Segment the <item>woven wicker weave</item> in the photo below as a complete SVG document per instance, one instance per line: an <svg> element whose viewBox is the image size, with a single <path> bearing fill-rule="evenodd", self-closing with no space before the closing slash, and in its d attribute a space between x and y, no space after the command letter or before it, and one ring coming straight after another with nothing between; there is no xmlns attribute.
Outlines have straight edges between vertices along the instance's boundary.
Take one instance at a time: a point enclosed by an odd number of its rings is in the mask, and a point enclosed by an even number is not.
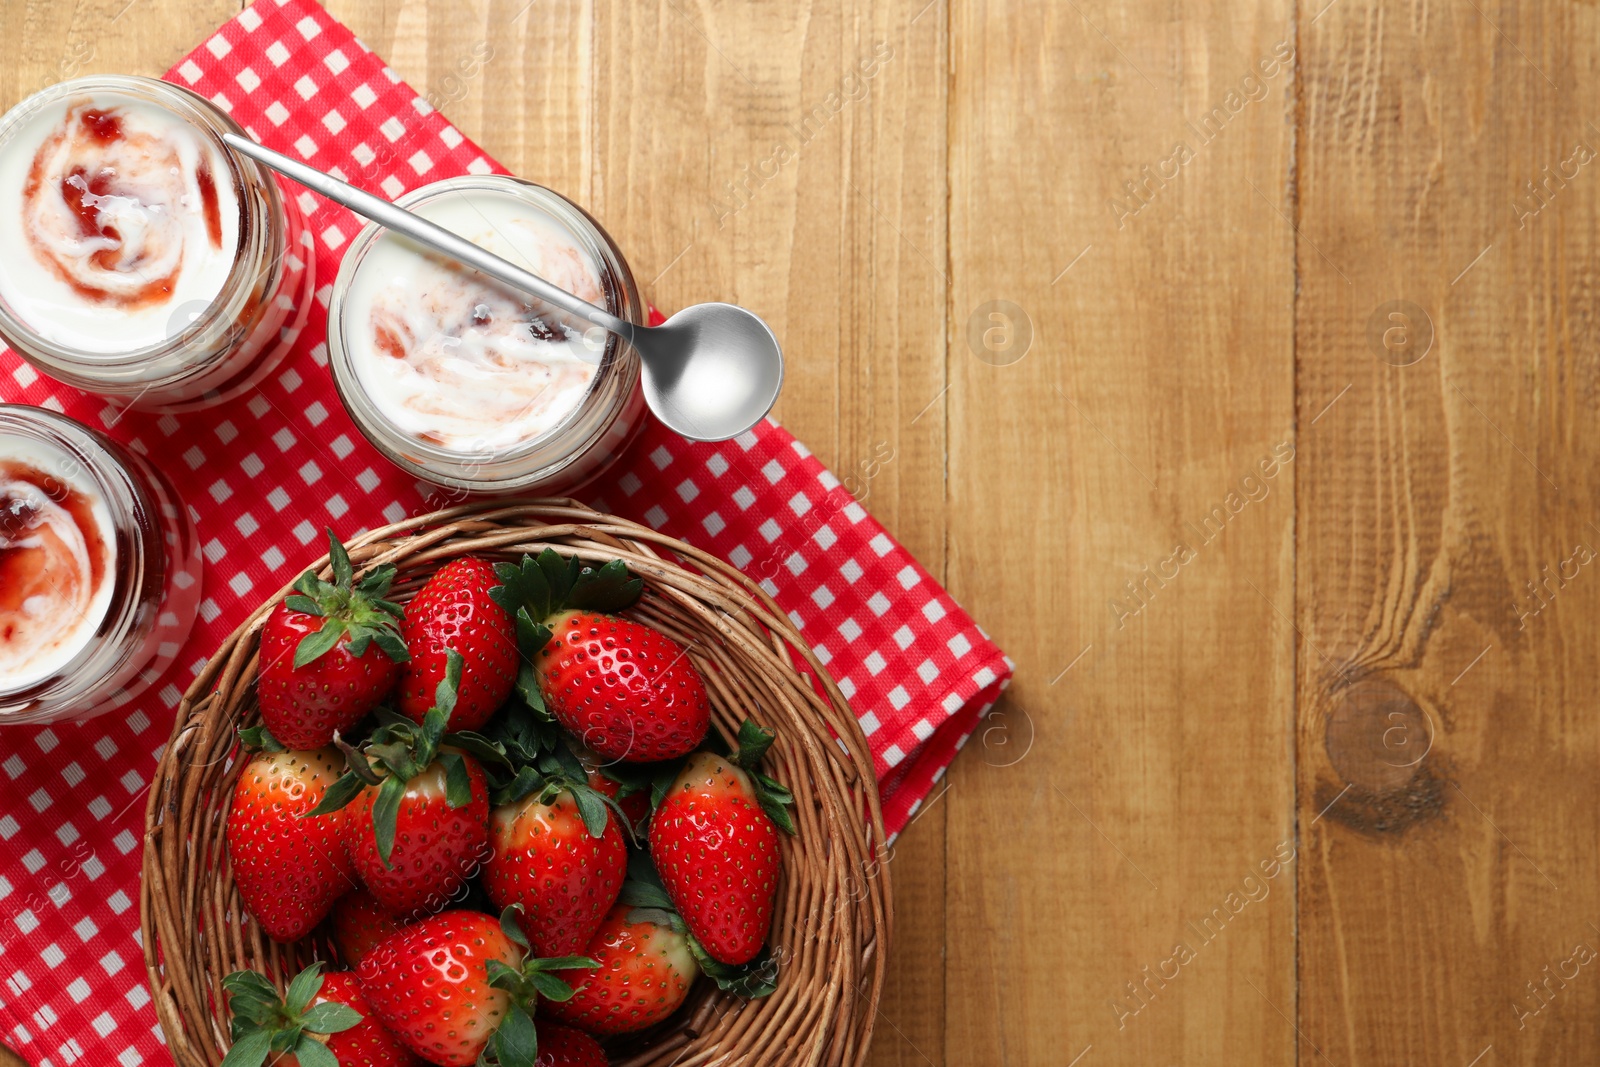
<svg viewBox="0 0 1600 1067"><path fill-rule="evenodd" d="M627 613L682 642L708 682L715 727L731 738L746 716L777 730L765 769L793 789L798 837L786 840L771 943L782 967L776 993L762 1000L740 1001L702 979L674 1019L609 1049L614 1063L632 1067L712 1064L854 1065L863 1062L877 1011L892 920L887 868L876 862L885 841L872 763L864 738L839 691L781 611L754 583L715 557L634 523L598 513L567 499L470 504L375 530L347 545L358 572L388 562L398 566L392 598L404 602L439 566L463 554L511 560L550 547L596 565L619 558L647 584L642 601ZM241 767L235 731L257 721L255 682L260 626L285 589L260 606L217 650L181 702L172 735L163 753L147 806L141 906L144 953L155 1007L178 1067L213 1067L227 1050L227 1013L218 995L221 977L236 969L255 967L282 983L313 957L339 962L336 949L321 936L288 946L271 943L241 906L226 857L224 827L233 786ZM822 684L816 687L791 664L797 652Z"/></svg>

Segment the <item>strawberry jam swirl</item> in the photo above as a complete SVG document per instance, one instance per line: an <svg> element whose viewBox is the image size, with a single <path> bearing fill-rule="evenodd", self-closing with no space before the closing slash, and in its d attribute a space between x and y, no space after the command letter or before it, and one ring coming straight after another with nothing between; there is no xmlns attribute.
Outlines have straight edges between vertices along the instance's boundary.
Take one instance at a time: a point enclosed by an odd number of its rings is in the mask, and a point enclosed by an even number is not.
<svg viewBox="0 0 1600 1067"><path fill-rule="evenodd" d="M22 219L26 238L38 260L85 300L125 307L170 301L194 240L204 240L212 252L222 251L224 238L217 178L189 131L174 124L159 129L128 122L122 110L85 101L69 107L64 120L36 151L23 191Z"/></svg>
<svg viewBox="0 0 1600 1067"><path fill-rule="evenodd" d="M95 497L21 460L0 458L0 690L35 681L62 667L92 638L106 607L110 550Z"/></svg>
<svg viewBox="0 0 1600 1067"><path fill-rule="evenodd" d="M387 419L414 438L453 451L488 454L533 440L557 426L584 398L596 374L600 353L576 327L530 305L531 298L388 234L367 253L352 289L353 361L365 387ZM591 302L605 304L598 271L587 255L551 222L523 214L500 215L493 199L457 217L460 206L448 198L427 212L436 221L500 255L510 257L561 288ZM486 207L492 228L483 227Z"/></svg>

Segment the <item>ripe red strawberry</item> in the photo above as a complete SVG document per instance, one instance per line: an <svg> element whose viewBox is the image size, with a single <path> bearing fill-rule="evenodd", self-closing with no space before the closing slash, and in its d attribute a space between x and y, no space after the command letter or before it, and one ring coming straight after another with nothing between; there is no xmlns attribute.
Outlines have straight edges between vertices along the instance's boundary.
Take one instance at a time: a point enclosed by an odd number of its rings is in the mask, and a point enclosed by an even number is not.
<svg viewBox="0 0 1600 1067"><path fill-rule="evenodd" d="M548 621L553 636L535 658L534 669L546 707L564 727L605 759L650 762L680 758L698 746L709 727L710 705L703 681L681 645L659 632L632 620L597 613L570 611L558 613Z"/></svg>
<svg viewBox="0 0 1600 1067"><path fill-rule="evenodd" d="M236 784L226 827L226 838L234 879L244 903L270 938L291 942L309 933L325 916L337 898L357 885L346 847L346 815L342 811L302 818L319 804L338 779L343 757L332 747L308 751L286 751L258 751L245 766Z"/></svg>
<svg viewBox="0 0 1600 1067"><path fill-rule="evenodd" d="M495 598L517 614L518 633L523 652L533 657L533 672L542 705L564 727L607 761L653 762L678 758L696 749L709 727L710 706L704 682L681 645L655 630L614 614L638 600L643 582L630 578L620 560L593 571L548 549L539 558L495 567L503 583Z"/></svg>
<svg viewBox="0 0 1600 1067"><path fill-rule="evenodd" d="M235 971L222 981L233 1015L231 1027L232 1046L222 1067L258 1067L270 1059L271 1067L323 1067L334 1062L340 1067L412 1067L420 1062L377 1019L350 971L321 974L321 962L311 964L290 982L286 995L280 999L274 987L261 975L251 971Z"/></svg>
<svg viewBox="0 0 1600 1067"><path fill-rule="evenodd" d="M435 704L420 725L390 714L361 751L347 750L350 769L330 791L317 810L333 810L351 803L349 850L355 869L380 905L396 918L407 918L439 910L449 904L487 854L488 789L485 775L477 760L454 745L481 743L474 735L444 734L462 667L461 657L450 651L445 679L439 685Z"/></svg>
<svg viewBox="0 0 1600 1067"><path fill-rule="evenodd" d="M406 607L403 634L412 658L402 670L398 703L400 712L420 723L444 674L447 649L459 652L465 659L464 675L449 723L452 730L475 730L484 725L506 699L517 678L520 662L513 619L489 594L500 583L490 562L466 556L443 566L421 589Z"/></svg>
<svg viewBox="0 0 1600 1067"><path fill-rule="evenodd" d="M602 1048L596 1040L588 1034L578 1030L552 1023L541 1022L537 1026L539 1049L534 1067L608 1067L609 1062Z"/></svg>
<svg viewBox="0 0 1600 1067"><path fill-rule="evenodd" d="M402 925L389 914L367 888L359 888L341 897L333 906L330 918L331 934L345 966L355 968L368 951L398 931Z"/></svg>
<svg viewBox="0 0 1600 1067"><path fill-rule="evenodd" d="M408 926L372 950L358 969L358 982L377 1016L406 1046L439 1067L467 1067L487 1052L503 1067L531 1067L536 1061L536 1038L531 1013L540 995L556 1001L571 995L571 989L550 971L594 966L595 961L582 957L547 960L527 958L527 943L515 921L515 911L510 909L498 920L478 912L451 909Z"/></svg>
<svg viewBox="0 0 1600 1067"><path fill-rule="evenodd" d="M408 655L397 625L403 609L383 599L396 571L392 564L376 568L357 584L346 551L330 530L328 534L334 582L328 583L309 570L293 585L296 591L273 609L261 631L258 695L263 723L289 749L312 749L331 743L335 733L351 730L389 693Z"/></svg>
<svg viewBox="0 0 1600 1067"><path fill-rule="evenodd" d="M569 1001L544 1005L545 1014L594 1034L605 1035L633 1032L661 1022L682 1004L699 972L686 932L664 911L621 903L611 910L587 946L586 954L599 961L599 967L567 976L576 991Z"/></svg>
<svg viewBox="0 0 1600 1067"><path fill-rule="evenodd" d="M793 800L789 791L754 768L774 739L772 734L747 721L740 730L740 755L730 758L703 751L690 758L656 809L650 823L650 854L669 896L685 920L689 930L712 958L728 965L744 964L758 956L770 928L780 866L778 824L792 833L794 829L784 805Z"/></svg>
<svg viewBox="0 0 1600 1067"><path fill-rule="evenodd" d="M626 875L627 853L623 834L602 801L588 785L558 776L535 786L529 795L500 804L490 816L491 855L483 868L482 885L497 908L521 903L526 914L522 924L536 953L546 956L559 956L583 950L620 891Z"/></svg>

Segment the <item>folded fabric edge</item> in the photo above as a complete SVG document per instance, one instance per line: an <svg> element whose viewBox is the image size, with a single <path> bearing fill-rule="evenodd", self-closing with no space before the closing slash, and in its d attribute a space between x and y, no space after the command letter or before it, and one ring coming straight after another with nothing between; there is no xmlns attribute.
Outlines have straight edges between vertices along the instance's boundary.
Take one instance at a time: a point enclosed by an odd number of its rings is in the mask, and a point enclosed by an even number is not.
<svg viewBox="0 0 1600 1067"><path fill-rule="evenodd" d="M978 689L927 738L915 747L902 762L880 781L880 795L889 844L915 820L955 757L1011 682L1013 671L1011 661L997 647L988 665L995 674L995 681Z"/></svg>

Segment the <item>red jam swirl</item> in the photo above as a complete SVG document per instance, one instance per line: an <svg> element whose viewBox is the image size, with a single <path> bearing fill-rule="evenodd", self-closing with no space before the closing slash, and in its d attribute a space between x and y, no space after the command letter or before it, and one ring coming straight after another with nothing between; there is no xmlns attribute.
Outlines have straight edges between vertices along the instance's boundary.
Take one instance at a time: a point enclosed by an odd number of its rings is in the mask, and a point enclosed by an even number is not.
<svg viewBox="0 0 1600 1067"><path fill-rule="evenodd" d="M172 296L174 285L184 266L185 214L199 210L212 248L222 249L223 231L218 192L210 166L201 158L193 176L200 203L191 204L184 157L174 137L131 128L117 108L97 108L86 102L70 107L63 122L44 142L35 155L24 189L23 224L36 257L79 295L94 302L132 308L163 302Z"/></svg>
<svg viewBox="0 0 1600 1067"><path fill-rule="evenodd" d="M71 639L84 640L86 614L107 577L110 553L89 496L53 476L22 462L0 459L0 675L26 673L28 662L37 657L59 657L63 643Z"/></svg>

